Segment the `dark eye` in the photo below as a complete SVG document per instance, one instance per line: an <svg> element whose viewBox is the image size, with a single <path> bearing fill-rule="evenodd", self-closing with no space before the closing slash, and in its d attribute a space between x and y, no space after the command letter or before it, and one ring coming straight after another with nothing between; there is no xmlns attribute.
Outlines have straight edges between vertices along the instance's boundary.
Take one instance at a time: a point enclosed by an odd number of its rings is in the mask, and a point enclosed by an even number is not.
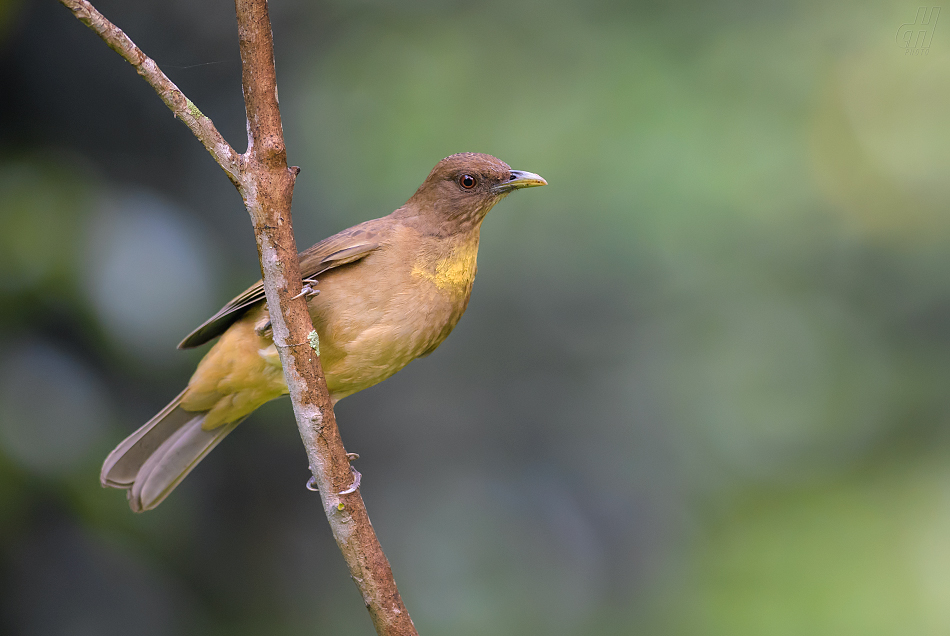
<svg viewBox="0 0 950 636"><path fill-rule="evenodd" d="M460 177L458 182L462 188L470 190L470 189L474 188L477 182L475 178L469 174L465 174Z"/></svg>

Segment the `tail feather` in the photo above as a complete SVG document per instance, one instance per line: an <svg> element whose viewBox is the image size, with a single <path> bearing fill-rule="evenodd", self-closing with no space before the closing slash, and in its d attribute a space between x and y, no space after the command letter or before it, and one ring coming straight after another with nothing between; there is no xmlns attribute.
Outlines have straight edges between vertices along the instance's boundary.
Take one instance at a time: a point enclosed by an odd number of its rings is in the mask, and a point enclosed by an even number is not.
<svg viewBox="0 0 950 636"><path fill-rule="evenodd" d="M173 434L195 417L196 413L184 411L179 406L184 394L184 390L162 410L141 427L123 441L109 454L104 462L100 477L101 484L105 487L127 488L131 487L140 468L156 449Z"/></svg>
<svg viewBox="0 0 950 636"><path fill-rule="evenodd" d="M118 445L106 459L101 472L101 482L103 486L128 489L129 506L136 512L152 509L164 500L168 495L197 464L212 449L244 419L229 423L210 430L201 429L207 412L189 412L181 408L182 393L152 419Z"/></svg>
<svg viewBox="0 0 950 636"><path fill-rule="evenodd" d="M132 509L137 512L152 509L162 502L196 465L209 452L229 433L238 425L240 420L219 426L209 431L203 430L202 425L206 413L200 413L166 440L141 467L129 492L129 502Z"/></svg>

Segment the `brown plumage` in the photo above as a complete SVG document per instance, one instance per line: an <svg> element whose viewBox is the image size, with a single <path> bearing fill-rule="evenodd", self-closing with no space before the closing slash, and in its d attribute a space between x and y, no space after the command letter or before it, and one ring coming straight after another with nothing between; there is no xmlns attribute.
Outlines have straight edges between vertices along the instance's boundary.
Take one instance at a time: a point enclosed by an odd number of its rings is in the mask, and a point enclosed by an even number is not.
<svg viewBox="0 0 950 636"><path fill-rule="evenodd" d="M489 155L463 152L440 161L407 203L384 218L367 221L328 238L299 254L302 275L307 279L318 278L319 294L309 298L308 305L320 342L320 356L333 402L386 379L414 359L432 352L448 335L466 309L475 275L480 224L489 210L504 196L516 189L547 184L539 175L511 170L507 164ZM102 485L126 489L132 510L141 511L156 507L218 442L259 406L288 392L273 340L261 281L231 301L181 342L180 348L194 347L219 338L199 364L186 389L150 421L121 443L106 459L101 474Z"/></svg>

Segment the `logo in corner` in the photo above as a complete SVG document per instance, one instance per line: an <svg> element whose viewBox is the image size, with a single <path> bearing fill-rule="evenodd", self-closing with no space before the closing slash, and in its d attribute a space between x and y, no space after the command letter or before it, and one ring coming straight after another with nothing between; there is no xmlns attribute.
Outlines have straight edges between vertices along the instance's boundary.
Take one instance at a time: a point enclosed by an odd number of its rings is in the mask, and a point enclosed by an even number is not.
<svg viewBox="0 0 950 636"><path fill-rule="evenodd" d="M919 7L914 22L902 24L898 30L896 37L897 45L905 50L905 55L919 56L928 54L941 7Z"/></svg>

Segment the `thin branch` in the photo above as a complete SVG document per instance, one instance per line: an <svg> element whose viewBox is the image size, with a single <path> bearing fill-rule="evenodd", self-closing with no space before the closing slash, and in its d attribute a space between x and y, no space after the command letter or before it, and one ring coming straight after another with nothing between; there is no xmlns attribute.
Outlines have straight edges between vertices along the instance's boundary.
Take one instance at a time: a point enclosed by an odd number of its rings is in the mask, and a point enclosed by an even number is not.
<svg viewBox="0 0 950 636"><path fill-rule="evenodd" d="M299 293L302 284L290 213L294 181L299 169L288 167L277 98L273 40L266 0L235 0L243 68L243 83L248 122L248 152L238 156L207 119L193 104L123 32L108 21L85 0L59 0L131 64L152 85L172 111L185 122L228 175L241 194L254 225L274 340L280 355L298 426L331 529L380 636L418 636L396 587L388 561L376 537L358 489L353 489L354 477L338 429L319 359L319 342L306 303Z"/></svg>
<svg viewBox="0 0 950 636"><path fill-rule="evenodd" d="M417 636L416 630L401 599L387 559L379 543L358 490L340 495L352 486L354 478L339 432L319 359L319 343L305 300L300 295L302 281L291 223L290 207L295 170L288 168L277 97L272 34L266 0L235 0L243 71L243 84L248 121L249 145L247 156L248 176L254 176L241 191L254 222L274 340L279 351L297 423L333 534L369 611L378 634L389 636Z"/></svg>
<svg viewBox="0 0 950 636"><path fill-rule="evenodd" d="M184 122L228 175L231 181L237 185L240 170L239 155L223 138L210 119L203 114L161 70L155 62L150 58L120 29L108 20L86 0L58 0L65 6L71 10L75 16L103 39L109 47L118 53L135 68L139 75L149 83L175 115Z"/></svg>
<svg viewBox="0 0 950 636"><path fill-rule="evenodd" d="M244 93L248 126L248 153L254 152L266 165L276 168L286 168L286 153L277 93L276 71L273 49L273 38L266 1L234 0L238 21L238 29L240 53L242 61L242 85Z"/></svg>

